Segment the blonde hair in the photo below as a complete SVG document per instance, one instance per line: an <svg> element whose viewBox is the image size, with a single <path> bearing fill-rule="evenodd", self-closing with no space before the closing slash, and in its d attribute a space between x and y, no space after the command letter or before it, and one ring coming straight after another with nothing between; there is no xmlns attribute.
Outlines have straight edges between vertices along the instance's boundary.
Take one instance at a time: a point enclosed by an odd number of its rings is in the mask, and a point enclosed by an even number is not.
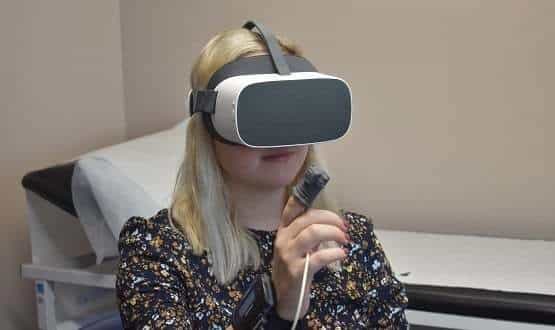
<svg viewBox="0 0 555 330"><path fill-rule="evenodd" d="M257 269L261 264L259 249L256 241L247 230L237 222L234 208L229 189L216 159L212 138L203 123L201 115L194 115L189 120L186 136L185 157L179 168L173 193L169 213L172 224L183 233L191 247L194 254L202 256L206 249L211 265L211 271L220 284L226 284L235 278L240 270L250 265ZM241 57L267 54L265 43L258 33L241 28L224 31L211 38L202 50L192 69L190 77L191 88L204 89L213 73L225 64ZM316 165L328 171L325 163L318 156L316 145L309 145L305 161L292 183L287 186L287 194L291 194L292 189L310 165ZM330 198L324 189L315 200L311 207L328 210L338 213L336 202ZM301 52L298 46L283 37L275 35L284 53L301 56ZM327 247L335 247L339 246L334 240L320 245ZM339 261L327 266L334 270L338 270L340 266Z"/></svg>

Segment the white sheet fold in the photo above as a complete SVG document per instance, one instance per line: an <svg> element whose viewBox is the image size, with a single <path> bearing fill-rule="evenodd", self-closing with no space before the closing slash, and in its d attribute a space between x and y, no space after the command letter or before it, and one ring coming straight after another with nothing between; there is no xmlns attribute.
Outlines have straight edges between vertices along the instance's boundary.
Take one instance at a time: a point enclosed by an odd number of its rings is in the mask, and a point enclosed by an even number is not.
<svg viewBox="0 0 555 330"><path fill-rule="evenodd" d="M188 118L169 129L87 153L77 158L72 180L72 197L78 217L100 264L104 258L118 256L117 242L122 225L132 216L149 217L161 209L169 206L178 169L184 155Z"/></svg>

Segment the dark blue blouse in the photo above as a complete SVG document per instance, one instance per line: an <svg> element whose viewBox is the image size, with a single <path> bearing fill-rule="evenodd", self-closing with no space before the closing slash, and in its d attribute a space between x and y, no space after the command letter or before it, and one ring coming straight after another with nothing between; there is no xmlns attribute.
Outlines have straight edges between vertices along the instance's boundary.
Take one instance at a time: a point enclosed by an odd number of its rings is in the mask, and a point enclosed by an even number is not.
<svg viewBox="0 0 555 330"><path fill-rule="evenodd" d="M227 285L220 285L211 273L209 256L206 251L200 256L192 254L192 249L183 234L170 225L167 207L150 218L132 217L126 222L120 234L119 243L120 258L116 284L118 302L123 324L126 329L224 329L231 325L231 316L235 307L256 275L263 271L270 272L274 241L277 231L249 230L258 241L263 265L257 271L249 267L240 271L234 280ZM298 322L297 329L409 329L405 314L408 301L404 285L394 276L392 268L374 231L371 219L355 212L345 212L345 219L349 224L348 234L353 242L346 245L350 250L349 255L342 261L343 267L339 273L324 267L316 273L312 282L309 311Z"/></svg>

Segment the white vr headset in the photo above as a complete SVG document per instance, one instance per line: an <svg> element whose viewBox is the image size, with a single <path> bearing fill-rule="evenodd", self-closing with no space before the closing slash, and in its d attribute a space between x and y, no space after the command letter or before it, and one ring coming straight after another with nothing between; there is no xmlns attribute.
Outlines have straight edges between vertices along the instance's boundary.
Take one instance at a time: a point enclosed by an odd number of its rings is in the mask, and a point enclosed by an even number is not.
<svg viewBox="0 0 555 330"><path fill-rule="evenodd" d="M256 26L267 46L269 55L242 57L223 66L213 74L205 90L190 90L188 95L189 111L191 116L197 112L202 113L204 124L213 137L223 143L258 148L268 148L312 144L335 140L345 135L351 125L351 91L349 85L343 79L329 75L318 73L315 67L303 57L282 54L281 50L275 37L259 23L248 21L242 28L251 29Z"/></svg>

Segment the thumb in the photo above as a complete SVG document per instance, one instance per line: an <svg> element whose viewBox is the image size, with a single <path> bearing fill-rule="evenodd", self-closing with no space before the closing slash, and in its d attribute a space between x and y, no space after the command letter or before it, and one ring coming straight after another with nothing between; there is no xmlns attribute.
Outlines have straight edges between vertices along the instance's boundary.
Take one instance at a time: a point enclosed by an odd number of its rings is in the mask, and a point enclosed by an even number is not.
<svg viewBox="0 0 555 330"><path fill-rule="evenodd" d="M306 207L295 199L294 195L291 195L288 199L283 211L281 218L281 222L280 227L286 227L296 218L305 211Z"/></svg>

